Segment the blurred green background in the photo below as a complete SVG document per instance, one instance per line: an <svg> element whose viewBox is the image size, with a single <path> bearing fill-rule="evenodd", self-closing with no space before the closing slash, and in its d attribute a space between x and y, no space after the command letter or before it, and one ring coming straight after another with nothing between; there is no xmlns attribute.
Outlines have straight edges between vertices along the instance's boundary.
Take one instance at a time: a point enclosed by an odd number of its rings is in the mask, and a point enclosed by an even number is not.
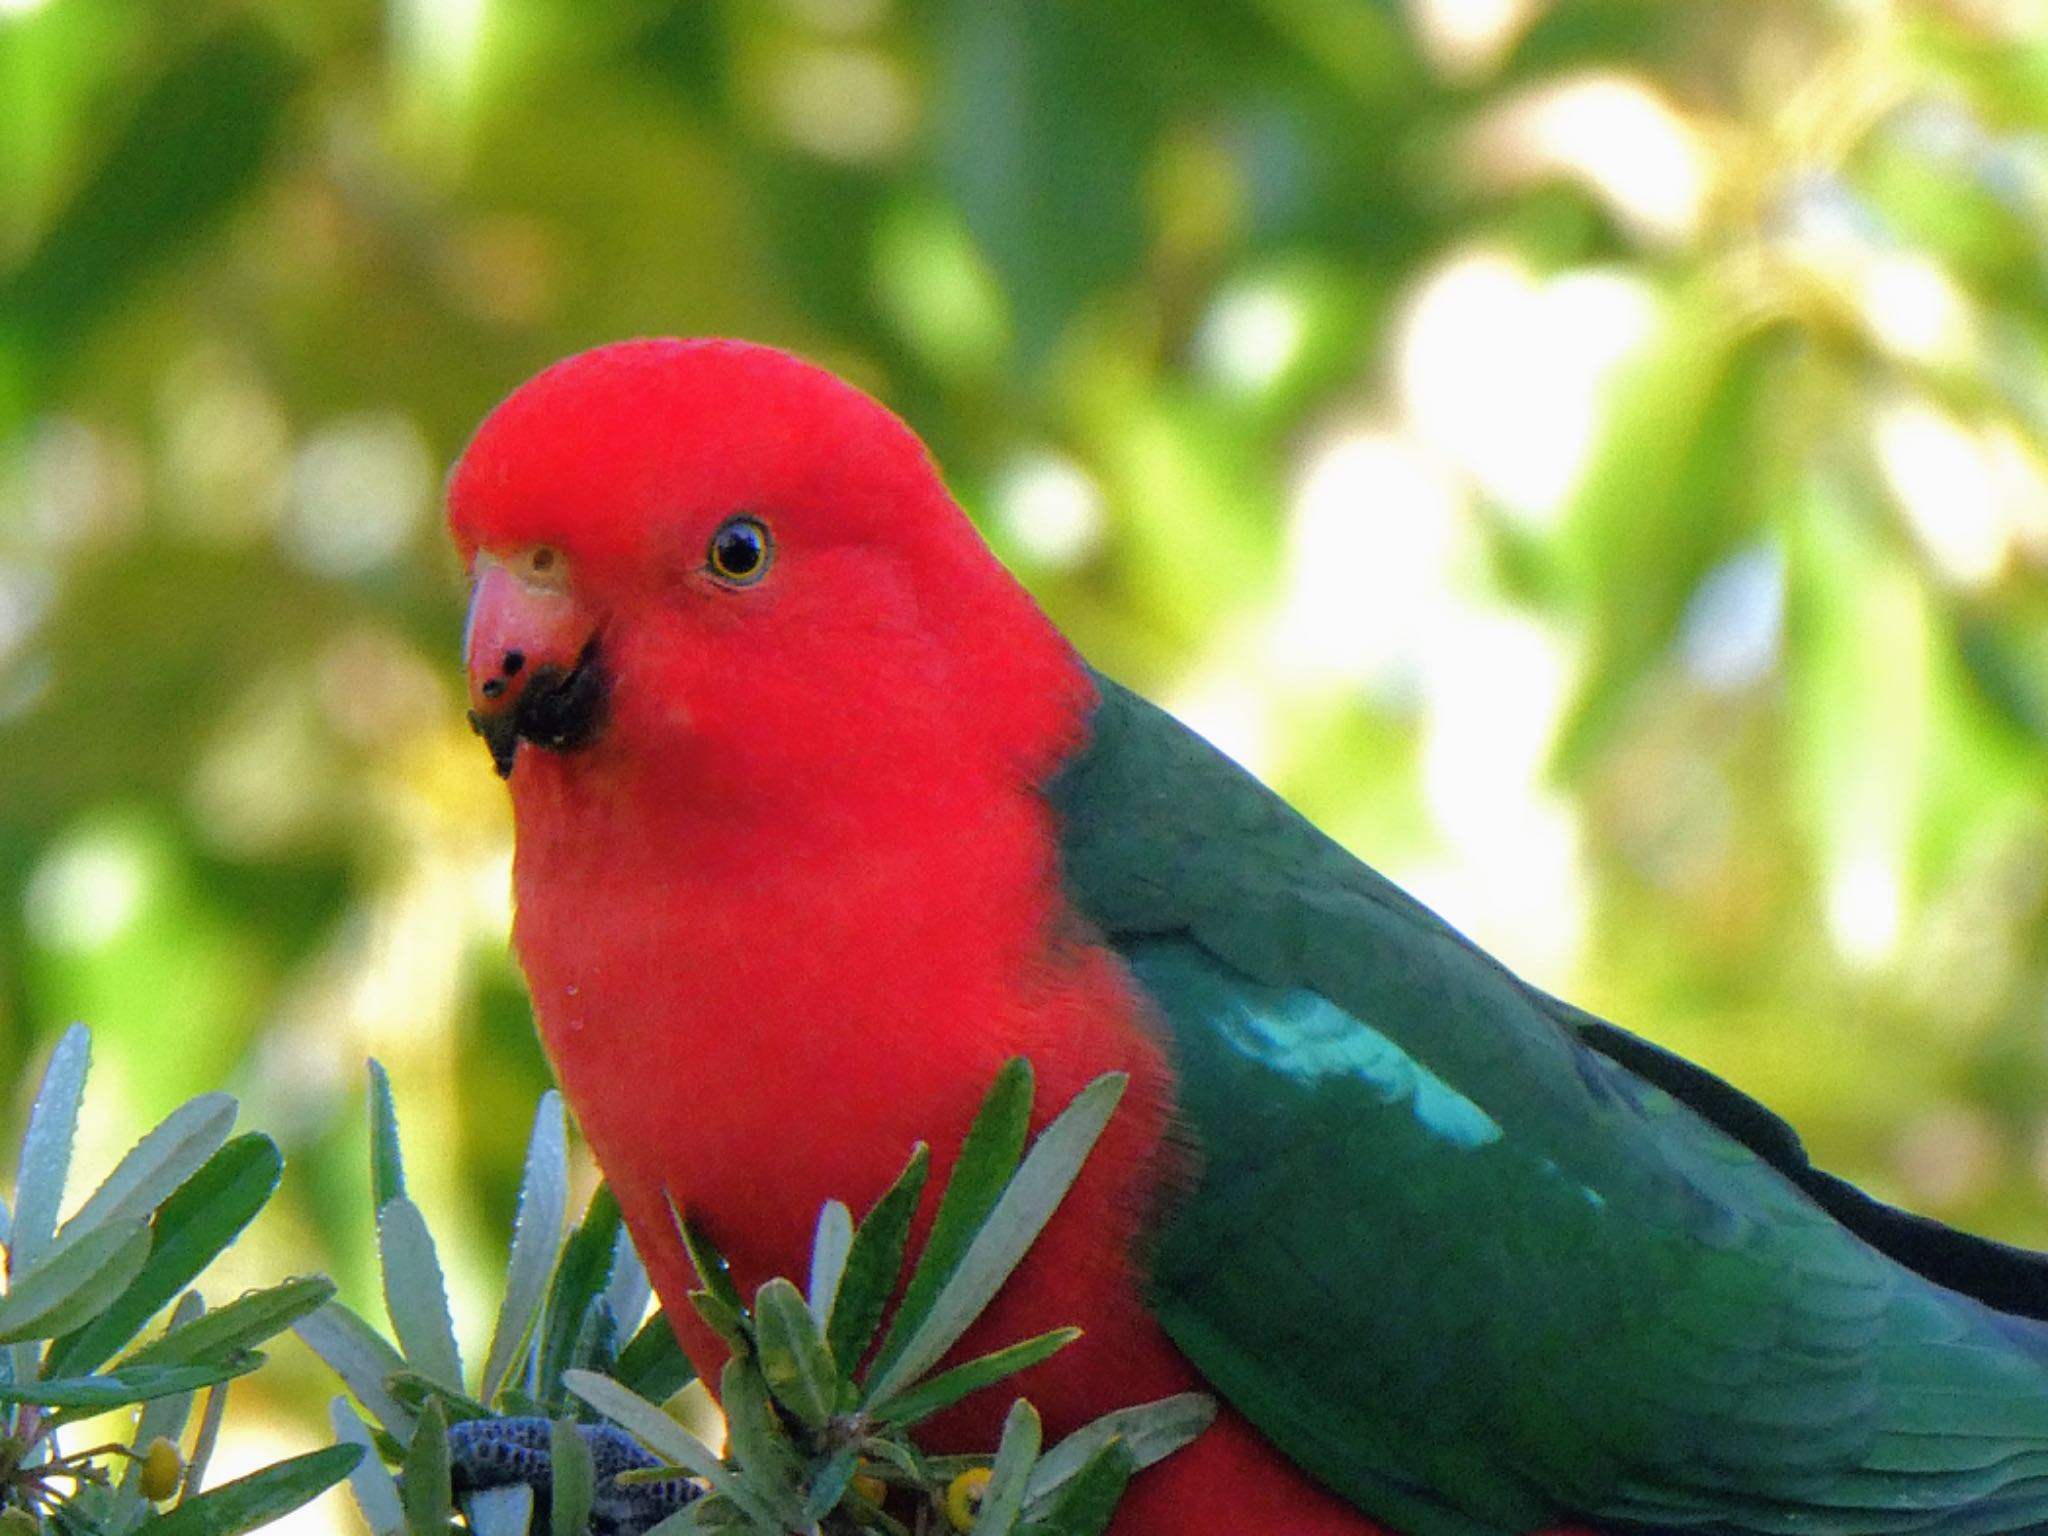
<svg viewBox="0 0 2048 1536"><path fill-rule="evenodd" d="M577 4L562 0L0 0L0 1078L3 1145L23 1114L27 1068L74 1017L98 1032L87 1172L183 1095L227 1085L293 1157L286 1190L226 1282L319 1266L374 1308L360 1095L366 1054L393 1069L420 1199L445 1233L471 1337L509 1226L511 1181L543 1068L507 953L504 795L461 722L456 654L463 586L436 519L444 468L496 398L559 354L632 333L734 333L797 348L883 395L925 435L998 548L1099 665L1161 698L1533 979L1705 1061L1790 1114L1823 1160L1895 1199L2023 1242L2048 1243L2048 7L2039 0L1177 0L815 0ZM323 1387L285 1361L286 1417L244 1433L309 1441Z"/></svg>

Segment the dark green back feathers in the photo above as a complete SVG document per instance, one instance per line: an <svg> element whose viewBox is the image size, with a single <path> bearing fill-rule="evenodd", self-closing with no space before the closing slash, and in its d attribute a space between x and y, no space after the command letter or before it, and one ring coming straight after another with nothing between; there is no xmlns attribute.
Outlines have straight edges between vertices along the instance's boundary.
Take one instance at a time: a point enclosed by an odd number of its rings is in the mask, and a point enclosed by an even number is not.
<svg viewBox="0 0 2048 1536"><path fill-rule="evenodd" d="M1412 1536L1502 1536L1578 1518L1611 1529L1735 1533L1976 1533L2048 1529L2048 1329L1946 1286L2037 1314L2048 1301L2048 1264L1883 1207L1812 1168L1784 1123L1701 1070L1529 988L1160 711L1105 680L1091 744L1051 786L1073 898L1124 955L1166 1024L1200 1174L1154 1235L1147 1258L1154 1310L1222 1393L1313 1473Z"/></svg>

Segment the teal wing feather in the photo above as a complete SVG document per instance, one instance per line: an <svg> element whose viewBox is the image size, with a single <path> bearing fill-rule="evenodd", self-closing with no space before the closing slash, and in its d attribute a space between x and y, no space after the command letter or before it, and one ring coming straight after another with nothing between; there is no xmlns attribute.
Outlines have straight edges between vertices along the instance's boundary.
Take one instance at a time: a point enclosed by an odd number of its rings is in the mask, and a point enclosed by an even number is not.
<svg viewBox="0 0 2048 1536"><path fill-rule="evenodd" d="M1418 1536L1505 1536L1576 1518L1617 1530L1944 1536L2048 1529L2048 1327L1935 1283L1857 1235L1820 1202L1863 1199L1808 1169L1789 1129L1715 1080L1528 987L1159 710L1104 680L1090 744L1050 786L1073 900L1122 953L1165 1025L1196 1170L1148 1240L1151 1304L1172 1336L1226 1397L1310 1471L1375 1515ZM1983 1245L2000 1284L2048 1298L2039 1260ZM1977 1258L1972 1240L1919 1223L1896 1249Z"/></svg>

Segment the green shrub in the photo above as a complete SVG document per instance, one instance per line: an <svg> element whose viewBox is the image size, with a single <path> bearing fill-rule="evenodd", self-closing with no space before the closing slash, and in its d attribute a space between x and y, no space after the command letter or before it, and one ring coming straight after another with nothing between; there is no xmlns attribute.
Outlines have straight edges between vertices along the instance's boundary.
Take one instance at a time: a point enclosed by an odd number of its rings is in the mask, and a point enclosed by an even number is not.
<svg viewBox="0 0 2048 1536"><path fill-rule="evenodd" d="M251 1133L230 1137L237 1106L230 1096L213 1092L188 1101L142 1138L66 1222L59 1223L89 1059L88 1031L76 1025L60 1039L36 1097L21 1147L13 1202L0 1201L0 1239L8 1285L0 1300L0 1526L11 1536L236 1536L289 1512L348 1474L362 1452L340 1445L295 1457L215 1488L201 1490L233 1381L264 1363L258 1347L328 1301L334 1286L322 1276L291 1279L209 1311L192 1284L261 1209L278 1186L283 1160L270 1138ZM131 1406L137 1410L132 1435L119 1442L75 1445L84 1421ZM179 1450L197 1401L201 1403L188 1451ZM142 1333L168 1307L168 1324L147 1340Z"/></svg>
<svg viewBox="0 0 2048 1536"><path fill-rule="evenodd" d="M1079 1334L1060 1329L941 1370L939 1366L1001 1288L1064 1195L1123 1092L1120 1076L1098 1078L1024 1150L1032 1100L1031 1069L1019 1059L993 1084L951 1174L930 1233L891 1312L930 1158L920 1144L897 1180L859 1222L836 1200L820 1211L806 1286L776 1277L744 1297L714 1247L679 1217L678 1228L703 1285L689 1300L733 1349L718 1386L730 1445L721 1457L663 1408L692 1375L660 1312L641 1323L650 1288L612 1198L602 1187L567 1233L567 1139L559 1097L544 1097L532 1133L501 1303L482 1371L464 1374L432 1234L405 1191L397 1122L387 1079L371 1066L371 1139L377 1226L392 1340L333 1300L297 1323L299 1334L337 1371L373 1424L342 1397L332 1407L342 1442L375 1448L350 1477L358 1503L376 1536L443 1536L458 1518L482 1536L711 1532L905 1535L971 1519L979 1536L1089 1536L1103 1529L1131 1474L1191 1440L1213 1417L1213 1402L1196 1393L1117 1411L1043 1449L1038 1414L1021 1398L1011 1405L999 1445L986 1456L926 1456L912 1433L920 1421L1056 1353Z"/></svg>

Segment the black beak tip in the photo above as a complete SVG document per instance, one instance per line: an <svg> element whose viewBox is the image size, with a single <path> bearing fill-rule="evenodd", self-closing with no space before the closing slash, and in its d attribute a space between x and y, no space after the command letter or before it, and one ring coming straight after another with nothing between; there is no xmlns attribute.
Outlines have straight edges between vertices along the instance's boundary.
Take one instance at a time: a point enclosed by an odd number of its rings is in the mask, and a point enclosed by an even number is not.
<svg viewBox="0 0 2048 1536"><path fill-rule="evenodd" d="M512 712L486 717L471 709L467 716L471 729L483 739L489 750L494 768L501 779L510 779L520 739L520 733Z"/></svg>

